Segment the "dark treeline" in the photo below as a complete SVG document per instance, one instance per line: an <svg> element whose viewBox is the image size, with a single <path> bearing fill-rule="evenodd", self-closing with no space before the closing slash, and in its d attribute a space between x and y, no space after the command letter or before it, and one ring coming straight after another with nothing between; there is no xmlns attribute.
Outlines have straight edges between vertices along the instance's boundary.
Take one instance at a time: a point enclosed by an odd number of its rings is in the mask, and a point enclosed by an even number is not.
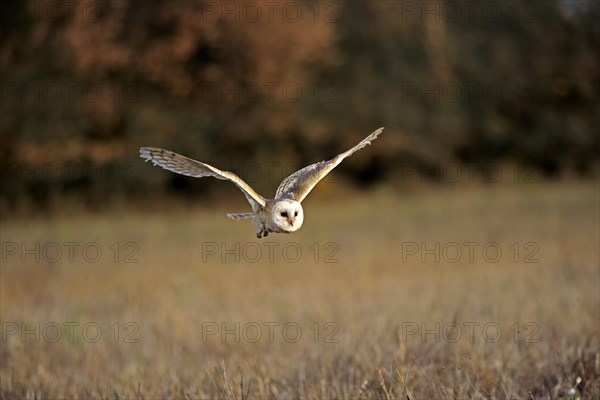
<svg viewBox="0 0 600 400"><path fill-rule="evenodd" d="M279 179L294 168L335 155L380 126L386 126L385 141L369 154L359 155L338 174L357 181L392 182L407 165L435 173L436 166L452 163L484 166L494 162L531 168L548 176L596 174L600 146L599 121L600 91L600 2L583 0L559 1L346 1L236 2L179 0L109 1L4 0L0 6L0 60L1 76L0 165L2 172L0 207L4 212L27 206L51 207L67 196L91 205L153 193L185 193L213 188L145 166L137 156L139 145L162 146L239 173L266 195L272 195Z"/></svg>

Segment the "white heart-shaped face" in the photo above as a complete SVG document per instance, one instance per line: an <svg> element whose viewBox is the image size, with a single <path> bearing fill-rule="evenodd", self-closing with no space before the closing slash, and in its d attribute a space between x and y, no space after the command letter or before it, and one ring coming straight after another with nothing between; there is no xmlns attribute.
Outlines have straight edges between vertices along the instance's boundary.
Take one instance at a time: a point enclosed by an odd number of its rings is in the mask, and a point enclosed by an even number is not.
<svg viewBox="0 0 600 400"><path fill-rule="evenodd" d="M286 199L277 202L272 209L272 219L276 226L285 232L293 232L299 229L302 225L304 217L302 207L300 203L294 200Z"/></svg>

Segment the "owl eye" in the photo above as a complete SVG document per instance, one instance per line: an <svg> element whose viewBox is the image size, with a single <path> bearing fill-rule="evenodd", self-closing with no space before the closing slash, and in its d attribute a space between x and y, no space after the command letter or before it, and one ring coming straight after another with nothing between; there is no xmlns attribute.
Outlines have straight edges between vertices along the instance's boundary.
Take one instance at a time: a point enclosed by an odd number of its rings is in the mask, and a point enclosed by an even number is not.
<svg viewBox="0 0 600 400"><path fill-rule="evenodd" d="M298 211L295 211L295 212L294 216L297 217L298 215Z"/></svg>
<svg viewBox="0 0 600 400"><path fill-rule="evenodd" d="M287 212L281 212L281 214L279 214L283 217L287 217L288 216Z"/></svg>

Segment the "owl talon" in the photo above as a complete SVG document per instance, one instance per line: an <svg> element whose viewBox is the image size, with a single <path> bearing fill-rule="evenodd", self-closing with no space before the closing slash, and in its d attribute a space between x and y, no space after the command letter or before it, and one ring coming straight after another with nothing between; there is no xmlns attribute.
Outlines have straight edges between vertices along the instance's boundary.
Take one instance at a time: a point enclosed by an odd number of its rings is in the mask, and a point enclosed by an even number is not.
<svg viewBox="0 0 600 400"><path fill-rule="evenodd" d="M256 237L260 239L260 238L267 237L269 234L269 232L264 229L261 229L260 231L256 233Z"/></svg>

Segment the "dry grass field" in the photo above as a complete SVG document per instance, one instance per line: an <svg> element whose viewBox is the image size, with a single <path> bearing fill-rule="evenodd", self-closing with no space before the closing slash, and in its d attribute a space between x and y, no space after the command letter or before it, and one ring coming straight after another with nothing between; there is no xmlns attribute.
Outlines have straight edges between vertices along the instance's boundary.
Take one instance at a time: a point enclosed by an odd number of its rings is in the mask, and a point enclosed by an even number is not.
<svg viewBox="0 0 600 400"><path fill-rule="evenodd" d="M305 203L306 220L302 229L294 235L273 235L259 241L250 222L229 221L224 213L247 210L241 195L211 209L198 204L188 209L121 210L96 214L70 213L49 218L11 219L2 222L1 312L2 334L0 357L1 398L222 399L372 399L501 399L600 398L599 193L598 182L550 183L431 187L405 194L379 189L349 197L324 190L308 197Z"/></svg>

